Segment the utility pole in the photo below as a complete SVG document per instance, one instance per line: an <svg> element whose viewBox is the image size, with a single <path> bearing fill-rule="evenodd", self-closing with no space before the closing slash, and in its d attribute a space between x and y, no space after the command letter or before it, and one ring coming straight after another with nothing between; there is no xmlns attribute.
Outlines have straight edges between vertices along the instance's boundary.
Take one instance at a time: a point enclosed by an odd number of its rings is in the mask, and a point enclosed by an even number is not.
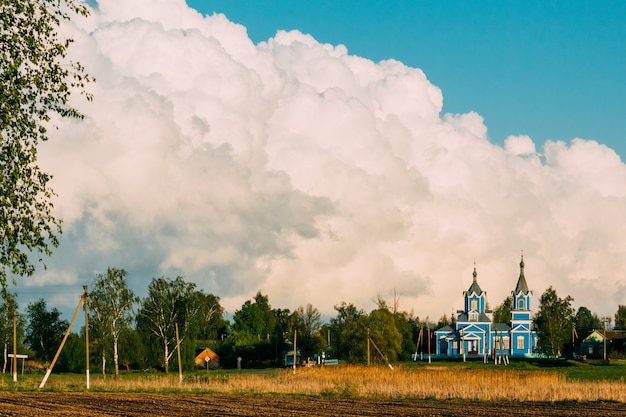
<svg viewBox="0 0 626 417"><path fill-rule="evenodd" d="M13 381L17 383L17 313L18 312L14 311L13 318Z"/></svg>
<svg viewBox="0 0 626 417"><path fill-rule="evenodd" d="M176 339L177 345L178 366L179 368L179 383L182 384L183 380L182 367L181 354L180 347L181 343L179 337L179 329L177 321L175 324Z"/></svg>
<svg viewBox="0 0 626 417"><path fill-rule="evenodd" d="M294 329L294 341L293 360L293 373L294 375L296 374L296 370L297 352L297 330Z"/></svg>
<svg viewBox="0 0 626 417"><path fill-rule="evenodd" d="M420 344L420 340L422 343L422 348L420 352L420 360L423 359L423 342L422 338L423 332L423 327L420 327L420 329L417 340L416 345L416 349L414 357L414 361L418 360L417 359L417 356Z"/></svg>
<svg viewBox="0 0 626 417"><path fill-rule="evenodd" d="M431 339L430 324L428 324L428 351L429 363L431 363Z"/></svg>
<svg viewBox="0 0 626 417"><path fill-rule="evenodd" d="M71 321L64 337L50 365L46 372L46 373L39 387L41 389L44 387L46 382L50 375L55 364L70 333L81 306L82 306L85 301L85 294L81 295L81 296L77 307ZM86 294L86 286L84 286L85 292Z"/></svg>
<svg viewBox="0 0 626 417"><path fill-rule="evenodd" d="M603 358L605 362L607 359L607 353L606 332L607 324L611 318L607 317L603 317L602 319L603 327Z"/></svg>
<svg viewBox="0 0 626 417"><path fill-rule="evenodd" d="M368 326L367 331L367 365L370 366L370 330Z"/></svg>
<svg viewBox="0 0 626 417"><path fill-rule="evenodd" d="M85 328L86 350L86 389L89 390L90 388L90 381L89 358L90 354L89 349L89 327L88 304L88 285L83 285L84 292L84 296L83 294L84 299L85 319Z"/></svg>
<svg viewBox="0 0 626 417"><path fill-rule="evenodd" d="M464 334L463 330L465 329L461 329L460 334L461 347L461 351L463 359L463 362L466 362L466 358L464 340Z"/></svg>

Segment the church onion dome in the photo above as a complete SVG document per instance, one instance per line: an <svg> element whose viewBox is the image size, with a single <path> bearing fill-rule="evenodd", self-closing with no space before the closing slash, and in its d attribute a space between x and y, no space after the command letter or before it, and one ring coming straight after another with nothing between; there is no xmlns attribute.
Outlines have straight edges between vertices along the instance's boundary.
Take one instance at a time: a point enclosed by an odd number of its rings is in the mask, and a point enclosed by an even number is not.
<svg viewBox="0 0 626 417"><path fill-rule="evenodd" d="M466 294L470 294L474 293L480 296L483 292L477 282L477 276L476 267L474 267L473 276L473 281Z"/></svg>
<svg viewBox="0 0 626 417"><path fill-rule="evenodd" d="M523 254L522 257L520 264L520 275L515 289L514 294L518 294L522 293L522 294L526 295L530 292L529 291L526 280L524 274L524 267Z"/></svg>

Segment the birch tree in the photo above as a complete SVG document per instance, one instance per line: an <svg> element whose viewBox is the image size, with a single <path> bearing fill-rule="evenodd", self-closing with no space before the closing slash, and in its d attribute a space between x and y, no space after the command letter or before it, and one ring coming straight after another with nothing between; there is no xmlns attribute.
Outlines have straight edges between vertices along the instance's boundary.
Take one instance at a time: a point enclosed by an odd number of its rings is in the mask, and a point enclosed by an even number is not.
<svg viewBox="0 0 626 417"><path fill-rule="evenodd" d="M60 29L61 22L77 16L87 16L89 9L79 0L1 0L0 5L0 286L7 286L7 272L17 276L31 276L36 269L31 254L36 252L41 263L44 255L49 256L53 247L59 245L57 236L61 231L61 221L52 215L52 200L54 193L48 184L51 176L40 169L37 163L38 144L48 139L48 129L55 126L50 123L53 113L68 118L81 118L81 114L68 104L71 93L84 92L85 83L91 80L80 63L68 61L67 54L72 39L65 37ZM91 95L87 94L87 99L91 101Z"/></svg>
<svg viewBox="0 0 626 417"><path fill-rule="evenodd" d="M113 358L116 379L119 374L119 365L118 344L120 335L123 329L129 327L133 319L133 306L140 300L128 286L126 280L127 272L123 269L112 268L108 267L106 274L97 274L90 295L90 311L91 317L90 322L95 333L99 335L103 343L109 336L112 340ZM103 374L105 374L105 350L102 346L102 358Z"/></svg>
<svg viewBox="0 0 626 417"><path fill-rule="evenodd" d="M13 344L13 327L14 315L18 309L18 305L15 294L8 292L5 288L1 290L0 307L0 337L3 347L3 363L2 374L6 373L6 371L8 360L8 346ZM20 315L18 318L18 329L23 328L23 319Z"/></svg>
<svg viewBox="0 0 626 417"><path fill-rule="evenodd" d="M159 340L163 350L163 362L165 373L169 373L169 362L176 348L175 326L179 325L180 343L188 336L193 337L192 330L198 328L196 320L200 316L201 307L194 284L185 282L183 278L179 276L173 280L164 277L158 278L153 278L148 288L148 297L144 299L140 312L137 318L139 328L149 332Z"/></svg>

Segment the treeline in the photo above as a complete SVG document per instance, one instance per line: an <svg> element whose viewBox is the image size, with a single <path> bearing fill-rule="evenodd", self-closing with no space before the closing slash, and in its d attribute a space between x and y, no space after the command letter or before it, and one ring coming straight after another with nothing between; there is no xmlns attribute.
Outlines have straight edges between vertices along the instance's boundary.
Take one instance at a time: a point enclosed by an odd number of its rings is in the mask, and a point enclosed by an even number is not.
<svg viewBox="0 0 626 417"><path fill-rule="evenodd" d="M399 298L394 294L391 305L378 295L375 308L368 313L345 301L335 307L335 316L324 322L320 313L311 303L292 310L271 307L268 296L259 292L234 312L232 322L226 320L218 296L206 293L180 276L173 279L165 277L153 278L148 287L148 296L140 300L127 285L125 269L108 268L107 273L95 275L88 297L90 357L91 369L99 368L103 374L118 374L119 370L158 369L168 372L172 366L178 367L177 343L180 347L182 367L187 371L196 367L195 359L198 349L209 347L220 356L220 367L233 368L240 357L244 367L280 366L285 352L293 348L294 332L297 338L297 348L304 362L324 352L325 357L363 364L367 359L366 345L368 336L377 348L370 357L373 362L393 362L410 360L412 353L427 354L435 352L434 330L450 324L453 317L442 316L437 322L420 319L411 312L399 311ZM539 348L548 356L570 353L581 340L594 329L626 329L626 305L619 305L612 325L611 318L601 318L585 307L573 310L571 297L560 298L551 286L542 294L534 321L539 337ZM17 315L18 352L24 352L45 367L51 362L69 325L56 308L49 308L42 298L26 306L26 313ZM83 372L85 368L85 328L76 333L71 333L55 367L56 371ZM13 316L18 307L15 294L3 290L0 310L1 338L4 349L3 373L7 370L8 354L13 352ZM510 296L494 309L493 322L511 323L511 300ZM623 347L610 353L614 356L624 356Z"/></svg>

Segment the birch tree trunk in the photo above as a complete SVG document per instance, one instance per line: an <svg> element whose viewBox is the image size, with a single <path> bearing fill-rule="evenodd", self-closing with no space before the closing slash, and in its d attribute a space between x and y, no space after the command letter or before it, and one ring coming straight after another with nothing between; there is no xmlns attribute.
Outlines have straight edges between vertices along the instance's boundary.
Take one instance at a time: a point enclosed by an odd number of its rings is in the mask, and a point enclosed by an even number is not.
<svg viewBox="0 0 626 417"><path fill-rule="evenodd" d="M169 349L168 342L167 338L164 338L164 364L166 376L168 374L169 368Z"/></svg>
<svg viewBox="0 0 626 417"><path fill-rule="evenodd" d="M117 335L114 335L114 342L113 346L114 352L114 361L115 373L115 377L117 380L119 374L119 370L118 345L118 339Z"/></svg>

